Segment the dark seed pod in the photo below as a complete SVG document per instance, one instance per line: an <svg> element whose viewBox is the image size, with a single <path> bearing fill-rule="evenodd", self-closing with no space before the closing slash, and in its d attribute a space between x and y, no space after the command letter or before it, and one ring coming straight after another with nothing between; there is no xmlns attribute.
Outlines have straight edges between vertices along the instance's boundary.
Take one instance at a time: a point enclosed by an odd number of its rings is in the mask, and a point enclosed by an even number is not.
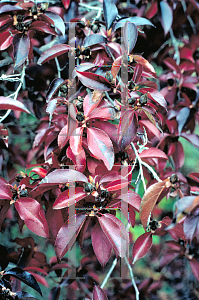
<svg viewBox="0 0 199 300"><path fill-rule="evenodd" d="M93 33L97 33L99 31L100 25L96 23L94 23L91 27L91 28L93 32Z"/></svg>
<svg viewBox="0 0 199 300"><path fill-rule="evenodd" d="M38 11L36 3L31 9L32 16L33 15L37 15Z"/></svg>
<svg viewBox="0 0 199 300"><path fill-rule="evenodd" d="M111 72L106 72L105 78L110 82L112 82L113 78L113 74L112 76Z"/></svg>
<svg viewBox="0 0 199 300"><path fill-rule="evenodd" d="M151 221L150 221L147 229L153 231L155 231L159 226L159 225L158 221L154 220L153 220Z"/></svg>
<svg viewBox="0 0 199 300"><path fill-rule="evenodd" d="M101 192L101 198L107 198L109 195L109 193L107 189L103 190Z"/></svg>
<svg viewBox="0 0 199 300"><path fill-rule="evenodd" d="M76 120L79 122L83 122L85 118L84 114L82 112L78 112L76 116Z"/></svg>
<svg viewBox="0 0 199 300"><path fill-rule="evenodd" d="M199 58L199 51L197 49L193 54L193 56L194 60L198 60Z"/></svg>
<svg viewBox="0 0 199 300"><path fill-rule="evenodd" d="M89 48L85 48L82 52L82 55L89 56L91 55L91 50Z"/></svg>
<svg viewBox="0 0 199 300"><path fill-rule="evenodd" d="M18 174L15 179L17 181L15 182L20 182L24 177L22 175Z"/></svg>
<svg viewBox="0 0 199 300"><path fill-rule="evenodd" d="M24 27L24 23L17 23L16 26L15 26L18 31L23 31Z"/></svg>
<svg viewBox="0 0 199 300"><path fill-rule="evenodd" d="M19 14L18 16L17 14L17 20L18 22L22 22L22 21L24 17L23 16Z"/></svg>
<svg viewBox="0 0 199 300"><path fill-rule="evenodd" d="M69 93L68 92L68 86L67 85L63 85L59 88L60 92L61 92L65 94Z"/></svg>
<svg viewBox="0 0 199 300"><path fill-rule="evenodd" d="M75 51L75 56L78 57L81 55L81 50L78 48L76 48Z"/></svg>
<svg viewBox="0 0 199 300"><path fill-rule="evenodd" d="M129 105L134 105L136 101L136 99L134 98L129 98L128 101Z"/></svg>
<svg viewBox="0 0 199 300"><path fill-rule="evenodd" d="M88 193L92 193L94 189L95 188L91 185L93 184L88 183L84 183L83 185L84 187L84 191Z"/></svg>
<svg viewBox="0 0 199 300"><path fill-rule="evenodd" d="M27 197L28 196L28 192L25 188L25 190L21 190L20 193L20 197Z"/></svg>
<svg viewBox="0 0 199 300"><path fill-rule="evenodd" d="M134 90L135 86L136 86L134 82L132 81L130 81L128 85L128 89L133 90Z"/></svg>
<svg viewBox="0 0 199 300"><path fill-rule="evenodd" d="M77 26L83 29L84 28L86 27L86 23L85 25L84 21L81 20L77 22Z"/></svg>
<svg viewBox="0 0 199 300"><path fill-rule="evenodd" d="M83 102L79 101L76 103L76 107L79 112L83 112Z"/></svg>
<svg viewBox="0 0 199 300"><path fill-rule="evenodd" d="M147 94L143 94L140 98L139 101L140 105L145 105L147 103L148 99L148 98Z"/></svg>
<svg viewBox="0 0 199 300"><path fill-rule="evenodd" d="M178 175L176 174L172 174L170 178L170 182L173 184L177 183L179 180Z"/></svg>
<svg viewBox="0 0 199 300"><path fill-rule="evenodd" d="M169 86L173 86L174 84L174 79L170 78L167 80L167 82Z"/></svg>

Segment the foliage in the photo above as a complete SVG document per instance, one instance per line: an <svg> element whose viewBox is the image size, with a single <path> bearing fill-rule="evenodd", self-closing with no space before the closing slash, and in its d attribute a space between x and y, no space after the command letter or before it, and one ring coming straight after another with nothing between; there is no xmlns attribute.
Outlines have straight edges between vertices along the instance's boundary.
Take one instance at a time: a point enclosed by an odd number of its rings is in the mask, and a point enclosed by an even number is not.
<svg viewBox="0 0 199 300"><path fill-rule="evenodd" d="M197 169L188 174L183 173L185 157L182 139L199 148L199 136L195 133L198 121L199 31L199 4L194 0L129 1L125 2L106 0L87 3L75 1L29 2L21 0L0 3L0 65L1 69L0 124L0 165L2 173L0 180L0 226L3 237L9 232L6 242L0 245L0 299L38 299L42 294L38 281L50 300L67 299L117 300L122 299L164 299L164 285L169 284L176 299L195 299L199 293L198 283L199 279L199 173ZM168 207L165 198L172 202L173 214ZM77 251L80 257L74 260L71 255ZM186 288L184 277L189 279L190 287ZM146 271L139 277L139 266ZM21 283L25 284L32 289L23 288Z"/></svg>

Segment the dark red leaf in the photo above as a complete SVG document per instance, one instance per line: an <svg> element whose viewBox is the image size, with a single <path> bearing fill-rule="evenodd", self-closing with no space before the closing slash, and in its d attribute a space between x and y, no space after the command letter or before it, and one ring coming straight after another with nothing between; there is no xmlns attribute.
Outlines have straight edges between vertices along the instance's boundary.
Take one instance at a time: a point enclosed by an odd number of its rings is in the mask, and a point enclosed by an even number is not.
<svg viewBox="0 0 199 300"><path fill-rule="evenodd" d="M153 239L152 241L152 236L151 232L145 232L145 233L138 237L133 246L132 255L133 259L133 263L134 263L139 259L145 256L150 249L152 245Z"/></svg>
<svg viewBox="0 0 199 300"><path fill-rule="evenodd" d="M46 11L44 14L44 16L48 16L46 17L51 20L52 25L53 25L61 32L64 37L65 35L65 26L64 22L61 17L57 14L53 12L49 11Z"/></svg>
<svg viewBox="0 0 199 300"><path fill-rule="evenodd" d="M38 20L39 21L34 21L29 28L29 30L30 30L34 31L33 30L37 31L42 32L53 35L57 35L57 34L54 29L54 28L51 27L49 23L48 25L46 22Z"/></svg>
<svg viewBox="0 0 199 300"><path fill-rule="evenodd" d="M114 250L117 256L124 257L126 254L127 249L128 235L126 231L126 229L123 223L118 219L114 216L109 214L104 214L100 217L98 217L98 220L102 229L104 233L111 243Z"/></svg>
<svg viewBox="0 0 199 300"><path fill-rule="evenodd" d="M24 104L19 101L9 98L1 96L0 97L0 108L1 110L5 110L9 109L14 110L25 112L31 114L29 110L26 108Z"/></svg>
<svg viewBox="0 0 199 300"><path fill-rule="evenodd" d="M68 9L70 4L71 0L61 0L66 10Z"/></svg>
<svg viewBox="0 0 199 300"><path fill-rule="evenodd" d="M95 73L86 72L82 72L76 71L79 79L82 83L85 86L94 90L105 91L106 91L110 90L111 86L109 81L105 78L103 76L95 74Z"/></svg>
<svg viewBox="0 0 199 300"><path fill-rule="evenodd" d="M165 36L168 33L172 25L173 21L173 13L172 9L166 1L160 1L161 18L161 23L164 30Z"/></svg>
<svg viewBox="0 0 199 300"><path fill-rule="evenodd" d="M25 62L28 57L29 52L30 48L30 41L29 37L20 33L19 33L15 35L13 39L13 54L15 62L15 69L20 66Z"/></svg>
<svg viewBox="0 0 199 300"><path fill-rule="evenodd" d="M83 107L84 111L84 115L87 117L99 104L102 99L103 95L103 92L102 92L95 90L96 91L92 91L94 92L92 93L87 94L85 98L84 97Z"/></svg>
<svg viewBox="0 0 199 300"><path fill-rule="evenodd" d="M103 7L104 17L106 24L108 31L115 20L116 16L117 16L118 12L116 5L110 0L104 0L103 3Z"/></svg>
<svg viewBox="0 0 199 300"><path fill-rule="evenodd" d="M87 135L88 147L91 152L97 159L101 159L104 163L108 170L111 170L114 164L114 152L113 145L109 137L106 133L99 129L95 128L87 128Z"/></svg>
<svg viewBox="0 0 199 300"><path fill-rule="evenodd" d="M168 160L168 158L166 154L161 150L156 148L150 147L152 148L146 149L148 150L143 150L139 155L142 159L153 158L157 158L164 159Z"/></svg>
<svg viewBox="0 0 199 300"><path fill-rule="evenodd" d="M107 39L103 36L99 34L93 34L86 36L86 38L84 40L83 46L85 47L89 47L96 44L102 43L106 43Z"/></svg>
<svg viewBox="0 0 199 300"><path fill-rule="evenodd" d="M165 197L168 192L168 191L171 186L170 181L166 180L168 181L162 181L154 184L149 187L146 191L141 202L140 211L140 217L143 227L146 228L148 223L148 220L149 216L156 204L158 202L163 198Z"/></svg>
<svg viewBox="0 0 199 300"><path fill-rule="evenodd" d="M74 236L78 237L77 236L80 230L84 223L86 217L84 214L80 214L82 215L73 216L62 226L58 233L55 244L55 248L57 256L61 259L67 252L69 248L70 247L71 247L70 243L73 239Z"/></svg>
<svg viewBox="0 0 199 300"><path fill-rule="evenodd" d="M100 286L95 285L93 291L93 300L108 300L108 299L105 292L100 288Z"/></svg>
<svg viewBox="0 0 199 300"><path fill-rule="evenodd" d="M61 78L55 78L51 83L49 88L46 94L46 102L48 103L49 101L52 97L58 90L61 85L63 84L64 80Z"/></svg>
<svg viewBox="0 0 199 300"><path fill-rule="evenodd" d="M48 174L45 178L41 180L40 184L46 183L53 184L58 185L56 184L61 184L70 182L74 182L79 181L88 182L88 181L87 177L83 174L75 170L69 169L58 169Z"/></svg>
<svg viewBox="0 0 199 300"><path fill-rule="evenodd" d="M50 60L63 54L68 52L70 50L70 46L65 44L58 44L60 45L55 45L53 46L49 49L43 52L37 63L40 64L42 64Z"/></svg>
<svg viewBox="0 0 199 300"><path fill-rule="evenodd" d="M76 187L74 193L70 191L70 189L65 191L58 196L53 206L54 209L61 209L65 207L69 207L70 205L74 204L80 200L87 196L87 193L83 191L83 188L81 187Z"/></svg>
<svg viewBox="0 0 199 300"><path fill-rule="evenodd" d="M106 265L110 258L112 249L112 246L108 239L104 233L98 222L97 222L94 227L91 234L92 243L93 249L95 253L98 260L103 267Z"/></svg>
<svg viewBox="0 0 199 300"><path fill-rule="evenodd" d="M1 33L0 38L0 50L2 51L6 49L12 44L13 38L14 37L11 33L11 32L6 31L6 32Z"/></svg>
<svg viewBox="0 0 199 300"><path fill-rule="evenodd" d="M26 271L23 270L17 267L10 269L4 272L4 275L9 275L18 279L38 292L39 292L41 296L42 294L41 290L38 284L33 275L32 275Z"/></svg>
<svg viewBox="0 0 199 300"><path fill-rule="evenodd" d="M182 131L184 126L187 122L188 119L190 115L190 108L188 107L183 107L178 113L176 119L178 123L178 134L180 135Z"/></svg>
<svg viewBox="0 0 199 300"><path fill-rule="evenodd" d="M124 39L125 49L126 49L128 54L132 51L135 45L137 40L138 32L137 28L134 24L127 21L124 26Z"/></svg>
<svg viewBox="0 0 199 300"><path fill-rule="evenodd" d="M4 200L2 199L11 200L12 198L12 194L11 189L8 183L4 178L0 177L0 199Z"/></svg>
<svg viewBox="0 0 199 300"><path fill-rule="evenodd" d="M161 93L157 91L153 91L153 92L148 93L149 98L153 100L166 109L167 107L167 103L165 99Z"/></svg>
<svg viewBox="0 0 199 300"><path fill-rule="evenodd" d="M116 180L112 182L105 186L106 189L110 192L110 191L114 191L119 190L127 186L128 184L128 180L124 178L119 179L121 180Z"/></svg>
<svg viewBox="0 0 199 300"><path fill-rule="evenodd" d="M138 212L139 212L140 208L140 204L142 199L141 198L138 194L130 190L127 192L129 193L121 194L120 199L121 199L127 203L131 206Z"/></svg>
<svg viewBox="0 0 199 300"><path fill-rule="evenodd" d="M36 234L43 237L48 237L49 235L48 225L46 220L45 217L44 211L41 205L34 199L26 197L21 197L14 203L15 207L18 212L20 217L25 223L28 228Z"/></svg>
<svg viewBox="0 0 199 300"><path fill-rule="evenodd" d="M181 137L183 137L191 143L196 147L199 147L199 136L195 134L181 133Z"/></svg>
<svg viewBox="0 0 199 300"><path fill-rule="evenodd" d="M193 259L189 260L190 265L193 273L199 283L199 263L195 258L191 258Z"/></svg>

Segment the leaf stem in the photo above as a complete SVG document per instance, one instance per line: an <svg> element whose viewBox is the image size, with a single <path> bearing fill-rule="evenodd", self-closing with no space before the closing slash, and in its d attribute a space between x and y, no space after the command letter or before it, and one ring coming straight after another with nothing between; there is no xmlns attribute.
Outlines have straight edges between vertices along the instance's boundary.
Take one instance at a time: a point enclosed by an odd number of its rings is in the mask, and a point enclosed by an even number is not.
<svg viewBox="0 0 199 300"><path fill-rule="evenodd" d="M101 283L101 288L103 289L109 278L115 267L117 263L117 258L115 258L115 259L112 264L112 265L107 274L103 281L102 285Z"/></svg>
<svg viewBox="0 0 199 300"><path fill-rule="evenodd" d="M130 264L126 256L124 258L126 263L128 267L131 278L132 283L134 287L136 295L136 300L139 300L139 291L135 282L135 281L132 268L130 265Z"/></svg>

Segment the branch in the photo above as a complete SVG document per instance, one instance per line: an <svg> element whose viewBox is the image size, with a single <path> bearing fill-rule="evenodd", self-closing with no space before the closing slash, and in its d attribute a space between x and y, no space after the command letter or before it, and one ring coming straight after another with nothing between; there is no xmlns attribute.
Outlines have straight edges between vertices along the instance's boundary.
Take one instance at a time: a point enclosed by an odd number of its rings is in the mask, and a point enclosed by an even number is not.
<svg viewBox="0 0 199 300"><path fill-rule="evenodd" d="M115 259L112 264L112 265L107 274L105 278L104 279L103 283L101 285L102 290L103 289L109 278L115 267L117 263L117 258L115 258Z"/></svg>
<svg viewBox="0 0 199 300"><path fill-rule="evenodd" d="M126 263L128 267L131 278L132 283L134 287L136 295L136 300L139 300L139 291L135 282L135 281L132 268L130 265L130 264L126 256L124 258Z"/></svg>
<svg viewBox="0 0 199 300"><path fill-rule="evenodd" d="M20 90L24 83L25 73L25 71L26 67L24 63L21 75L21 78L15 78L17 80L13 80L15 79L13 78L12 77L12 81L18 81L20 82L16 90L13 94L12 94L7 97L13 97L14 100L16 100L18 96L18 94ZM6 113L5 112L4 116L1 116L0 119L0 123L4 121L10 113L11 111L11 109L8 109ZM18 74L14 76L19 76L19 74ZM13 75L8 76L10 77Z"/></svg>

